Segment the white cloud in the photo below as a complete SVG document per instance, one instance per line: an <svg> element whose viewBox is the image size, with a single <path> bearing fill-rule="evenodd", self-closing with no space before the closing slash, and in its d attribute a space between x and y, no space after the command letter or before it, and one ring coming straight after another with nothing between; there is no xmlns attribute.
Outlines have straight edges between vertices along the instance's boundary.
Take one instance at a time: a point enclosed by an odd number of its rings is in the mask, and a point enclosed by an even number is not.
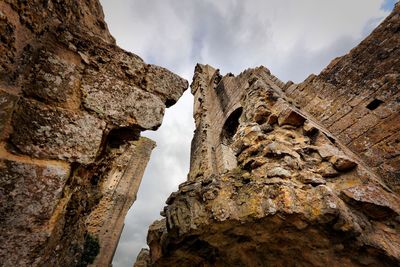
<svg viewBox="0 0 400 267"><path fill-rule="evenodd" d="M276 75L283 80L289 79L299 82L312 73L317 73L335 57L345 54L365 37L389 13L380 9L385 0L271 0L267 1L257 0L189 0L102 0L107 22L112 33L120 46L139 55L147 62L163 66L175 72L190 81L196 62L209 64L221 69L223 73L229 72L238 73L249 67L265 65ZM167 110L162 127L156 133L145 133L157 142L158 146L153 153L140 188L138 198L126 220L126 225L114 261L116 267L131 266L139 250L143 246L148 225L156 218L170 192L177 189L177 183L184 181L189 168L189 156L190 142L193 132L192 107L192 97L187 91L176 105Z"/></svg>

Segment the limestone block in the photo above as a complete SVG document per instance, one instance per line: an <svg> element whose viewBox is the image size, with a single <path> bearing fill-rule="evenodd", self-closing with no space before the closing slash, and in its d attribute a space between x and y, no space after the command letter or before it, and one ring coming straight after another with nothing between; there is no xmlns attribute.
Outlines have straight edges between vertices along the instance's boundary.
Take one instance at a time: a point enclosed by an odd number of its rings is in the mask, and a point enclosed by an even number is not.
<svg viewBox="0 0 400 267"><path fill-rule="evenodd" d="M54 225L51 224L50 219L55 209L62 194L62 190L69 176L70 169L67 164L48 161L35 161L7 154L2 149L0 153L2 158L5 156L8 159L0 159L0 186L1 190L0 199L1 204L0 211L0 256L3 266L32 266L33 261L38 259L32 257L33 253L37 253L40 248L44 246L52 232Z"/></svg>
<svg viewBox="0 0 400 267"><path fill-rule="evenodd" d="M188 87L188 82L175 74L164 68L154 65L148 65L148 67L145 79L146 83L146 90L150 92L154 93L159 96L166 105L168 107L174 104Z"/></svg>
<svg viewBox="0 0 400 267"><path fill-rule="evenodd" d="M18 99L18 97L14 95L6 93L7 92L1 91L0 92L0 140L1 140L6 137L6 129L12 114L13 110Z"/></svg>
<svg viewBox="0 0 400 267"><path fill-rule="evenodd" d="M347 171L353 169L356 165L357 167L357 163L345 156L334 156L330 158L330 161L337 170L342 171Z"/></svg>
<svg viewBox="0 0 400 267"><path fill-rule="evenodd" d="M287 170L281 167L276 167L269 169L266 173L267 177L274 177L289 178L291 175L290 171Z"/></svg>
<svg viewBox="0 0 400 267"><path fill-rule="evenodd" d="M10 64L14 63L15 51L15 43L16 39L15 36L16 30L15 25L13 25L7 16L2 12L0 12L0 53L2 56L0 59L0 79L5 79L9 75L12 69Z"/></svg>
<svg viewBox="0 0 400 267"><path fill-rule="evenodd" d="M141 249L141 250L138 255L136 259L136 261L133 267L146 267L150 266L150 251L147 249Z"/></svg>
<svg viewBox="0 0 400 267"><path fill-rule="evenodd" d="M335 177L339 175L338 171L333 168L332 164L331 164L328 162L322 162L319 168L318 169L318 173L324 177L331 177L329 178Z"/></svg>
<svg viewBox="0 0 400 267"><path fill-rule="evenodd" d="M32 68L28 76L24 81L22 88L25 94L48 103L64 103L73 101L73 94L78 95L78 93L80 82L80 75L79 66L70 62L65 61L55 54L42 49L38 51L37 59L32 62ZM79 106L79 101L76 100L75 106Z"/></svg>
<svg viewBox="0 0 400 267"><path fill-rule="evenodd" d="M347 202L354 203L358 203L358 207L362 208L368 215L376 219L383 218L390 218L387 216L398 216L400 213L400 199L396 194L390 193L375 185L369 184L367 185L361 185L349 188L342 191L342 195Z"/></svg>
<svg viewBox="0 0 400 267"><path fill-rule="evenodd" d="M167 228L165 219L161 219L163 220L158 220L152 223L152 224L149 228L149 233L147 237L147 243L149 244L150 250L150 260L153 264L158 258L160 258L162 254L162 249L159 244L158 241L166 231Z"/></svg>
<svg viewBox="0 0 400 267"><path fill-rule="evenodd" d="M315 173L309 172L304 172L306 173L301 173L299 177L298 176L299 181L305 184L310 184L315 186L318 185L322 184L326 184L326 182L324 178L320 175Z"/></svg>
<svg viewBox="0 0 400 267"><path fill-rule="evenodd" d="M87 228L90 233L97 237L100 243L100 252L92 266L97 266L107 263L111 263L113 258L114 250L117 247L120 236L123 229L125 216L136 198L144 171L150 156L152 150L155 146L155 142L147 138L141 137L139 140L126 142L117 148L110 149L111 156L109 156L106 165L108 170L101 174L101 187L102 198L86 219Z"/></svg>
<svg viewBox="0 0 400 267"><path fill-rule="evenodd" d="M101 120L87 113L81 112L74 112L64 109L47 106L36 101L22 98L19 102L19 106L14 115L12 121L14 131L11 136L11 140L23 153L39 158L59 159L87 164L93 162L100 147L105 123Z"/></svg>
<svg viewBox="0 0 400 267"><path fill-rule="evenodd" d="M323 144L323 145L316 147L315 147L319 154L323 159L329 159L334 156L337 155L343 155L339 149L329 144Z"/></svg>
<svg viewBox="0 0 400 267"><path fill-rule="evenodd" d="M304 117L294 110L289 108L290 109L287 109L280 114L278 118L278 124L281 125L286 125L299 126L303 125L306 119Z"/></svg>
<svg viewBox="0 0 400 267"><path fill-rule="evenodd" d="M134 126L146 129L157 129L161 124L165 109L165 105L160 98L152 94L141 89L135 85L127 83L114 77L95 72L90 70L89 80L84 78L82 82L82 90L84 95L83 104L86 108L96 113L98 117L110 122L121 127Z"/></svg>

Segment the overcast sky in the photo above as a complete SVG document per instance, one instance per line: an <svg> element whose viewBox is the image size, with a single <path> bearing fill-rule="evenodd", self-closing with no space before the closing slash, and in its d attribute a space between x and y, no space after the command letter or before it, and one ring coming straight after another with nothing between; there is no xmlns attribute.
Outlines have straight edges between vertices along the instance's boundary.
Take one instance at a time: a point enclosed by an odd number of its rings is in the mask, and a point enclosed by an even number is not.
<svg viewBox="0 0 400 267"><path fill-rule="evenodd" d="M209 64L220 69L223 74L229 72L237 74L247 68L263 65L283 81L292 80L299 83L312 73L318 74L333 58L345 54L371 32L392 9L396 0L205 0L101 0L109 28L119 46L140 56L147 62L165 67L183 77L191 82L195 63ZM192 97L189 89L174 107L167 109L162 126L155 132L145 132L144 134L157 142L157 147L153 152L138 193L138 198L132 207L125 221L125 227L113 263L113 267L131 267L141 247L146 247L145 241L148 227L159 215L169 194L177 189L178 184L185 181L189 168L190 143L194 129L192 114Z"/></svg>

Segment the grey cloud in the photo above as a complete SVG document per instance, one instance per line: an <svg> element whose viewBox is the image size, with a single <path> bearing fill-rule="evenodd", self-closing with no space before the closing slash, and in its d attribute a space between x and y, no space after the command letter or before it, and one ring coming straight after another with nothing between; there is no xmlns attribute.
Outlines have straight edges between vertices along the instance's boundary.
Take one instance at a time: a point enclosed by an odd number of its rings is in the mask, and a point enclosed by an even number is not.
<svg viewBox="0 0 400 267"><path fill-rule="evenodd" d="M298 83L304 80L309 74L319 74L320 71L331 62L333 58L332 55L341 56L345 54L349 51L349 47L355 46L360 40L347 36L343 36L327 47L322 48L321 50L311 51L300 41L296 44L296 49L284 56L281 62L277 62L275 73L279 78L285 81L290 80Z"/></svg>

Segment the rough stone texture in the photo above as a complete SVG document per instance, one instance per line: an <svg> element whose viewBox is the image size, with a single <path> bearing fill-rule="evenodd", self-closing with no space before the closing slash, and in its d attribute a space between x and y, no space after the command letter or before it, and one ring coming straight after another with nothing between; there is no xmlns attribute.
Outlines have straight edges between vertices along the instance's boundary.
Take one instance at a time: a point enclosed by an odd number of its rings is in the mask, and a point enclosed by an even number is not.
<svg viewBox="0 0 400 267"><path fill-rule="evenodd" d="M46 103L54 103L67 105L68 103L71 108L75 104L76 107L79 107L79 101L76 100L80 85L80 69L78 64L69 62L59 57L55 54L43 49L38 51L38 55L32 55L29 64L32 68L29 72L27 79L23 82L22 89L25 95L42 101ZM76 103L70 103L74 101L75 99Z"/></svg>
<svg viewBox="0 0 400 267"><path fill-rule="evenodd" d="M100 4L97 0L79 1L6 0L0 2L0 115L0 190L1 206L0 266L85 266L93 262L100 246L100 252L94 266L109 266L123 226L123 221L127 211L135 199L142 175L154 143L147 139L140 138L140 131L158 128L162 121L165 108L176 102L188 86L188 82L162 67L146 64L141 58L116 46L115 41L108 31Z"/></svg>
<svg viewBox="0 0 400 267"><path fill-rule="evenodd" d="M93 74L96 79L95 86L93 87L86 85L86 81L83 87L83 93L85 94L84 105L86 108L94 112L100 117L121 127L125 127L131 125L135 125L147 129L155 129L160 126L164 113L165 105L158 97L133 86L128 86L119 80L104 80L94 72Z"/></svg>
<svg viewBox="0 0 400 267"><path fill-rule="evenodd" d="M180 185L178 191L171 194L161 215L165 218L150 225L147 240L151 253L142 253L139 258L150 266L400 266L400 199L395 184L388 180L384 169L378 170L368 163L368 158L356 151L346 139L325 124L321 117L332 111L331 116L337 116L341 109L326 108L327 100L318 94L333 94L332 86L323 88L317 80L326 79L337 85L341 82L343 98L331 97L338 104L347 102L347 88L352 84L362 91L374 83L373 79L379 80L389 75L399 76L399 68L395 68L399 58L396 49L388 50L384 57L377 58L357 51L365 49L367 43L381 43L382 29L392 29L391 34L385 33L389 47L399 47L399 4L390 17L368 38L343 59L334 61L320 76L311 76L303 84L283 83L263 67L247 70L236 77L230 74L222 77L217 70L207 65L197 65L191 87L195 97L194 110L196 129L192 144L190 173L187 181ZM373 129L376 121L360 108L360 116L356 118L357 129ZM384 148L390 155L384 163L398 165L398 162L385 162L397 156L395 148ZM387 110L389 118L399 118L398 109ZM392 95L384 100L396 102L396 96ZM308 90L306 96L294 91ZM376 101L366 109L376 107ZM366 72L362 65L369 63ZM392 134L399 138L399 131ZM373 159L382 154L371 155ZM399 80L393 83L398 88ZM341 121L335 120L332 125Z"/></svg>
<svg viewBox="0 0 400 267"><path fill-rule="evenodd" d="M367 163L375 171L384 177L387 184L398 193L400 193L399 135L400 127L400 76L399 72L400 66L400 36L399 32L400 18L400 5L397 4L391 15L387 17L383 23L374 30L372 34L346 55L336 59L317 76L313 75L300 84L293 84L286 86L285 93L296 102L301 109L307 112L317 120Z"/></svg>
<svg viewBox="0 0 400 267"><path fill-rule="evenodd" d="M152 150L156 144L151 140L146 138L142 138L137 141L133 141L126 144L115 149L116 156L113 161L107 161L107 171L103 174L104 178L101 187L101 192L103 196L99 203L87 218L88 231L95 236L98 236L101 246L99 255L92 266L100 266L106 262L111 262L116 248L115 245L119 239L124 225L124 219L130 207L136 199L136 193L138 190L144 171ZM113 228L110 228L110 222L113 222Z"/></svg>
<svg viewBox="0 0 400 267"><path fill-rule="evenodd" d="M85 112L73 111L45 105L34 100L22 98L14 112L12 124L14 131L11 136L11 141L22 153L39 158L46 158L57 159L86 164L94 162L97 154L100 148L104 129L107 127L105 122Z"/></svg>
<svg viewBox="0 0 400 267"><path fill-rule="evenodd" d="M147 65L147 72L145 80L147 88L150 92L155 93L166 103L167 107L173 105L179 99L183 92L188 86L187 81L181 79L164 68L154 65Z"/></svg>
<svg viewBox="0 0 400 267"><path fill-rule="evenodd" d="M9 131L10 131L9 126L9 122L11 118L12 111L18 99L18 97L14 95L6 93L7 92L0 91L0 140L3 141Z"/></svg>
<svg viewBox="0 0 400 267"><path fill-rule="evenodd" d="M133 267L145 267L149 266L150 263L149 258L149 250L147 249L141 249L141 250L136 259L136 261Z"/></svg>
<svg viewBox="0 0 400 267"><path fill-rule="evenodd" d="M56 208L58 200L62 195L63 188L69 176L70 168L68 164L58 162L35 160L22 156L15 156L5 151L4 147L1 147L0 154L0 200L1 204L0 213L0 229L1 233L0 240L0 256L2 266L28 266L35 265L40 259L39 257L31 258L41 247L45 245L49 237L54 229L54 225L52 216L57 216Z"/></svg>

